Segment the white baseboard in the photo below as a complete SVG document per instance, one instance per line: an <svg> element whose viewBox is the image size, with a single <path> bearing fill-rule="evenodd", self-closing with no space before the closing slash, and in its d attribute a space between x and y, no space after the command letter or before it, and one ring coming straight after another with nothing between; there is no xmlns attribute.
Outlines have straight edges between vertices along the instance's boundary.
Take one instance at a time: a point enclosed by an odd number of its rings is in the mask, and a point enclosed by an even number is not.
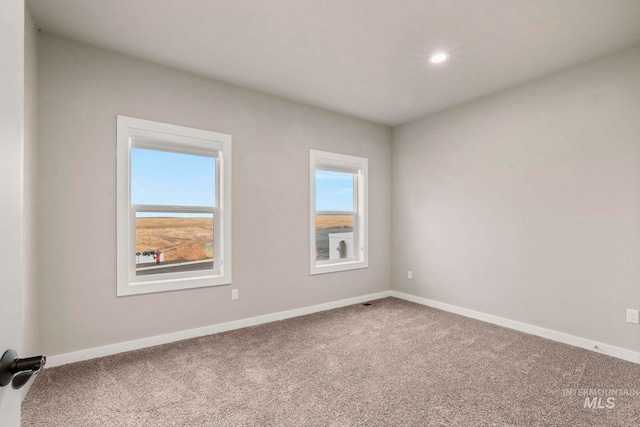
<svg viewBox="0 0 640 427"><path fill-rule="evenodd" d="M570 345L593 351L608 355L617 358L640 364L640 353L630 350L575 336L560 332L524 323L488 314L449 304L396 291L391 291L391 296L423 305L475 319L534 335Z"/></svg>
<svg viewBox="0 0 640 427"><path fill-rule="evenodd" d="M640 353L630 350L540 327L484 313L453 305L396 291L384 291L377 293L280 312L192 329L99 347L47 357L47 368L111 355L173 342L277 321L342 307L391 296L405 300L516 330L607 355L640 364ZM28 391L28 384L23 393L23 398Z"/></svg>
<svg viewBox="0 0 640 427"><path fill-rule="evenodd" d="M58 355L48 356L46 367L49 368L62 365L144 348L173 342L248 327L305 315L388 297L392 295L390 290L377 293L311 306L280 312L244 319L182 331L145 338L73 352Z"/></svg>

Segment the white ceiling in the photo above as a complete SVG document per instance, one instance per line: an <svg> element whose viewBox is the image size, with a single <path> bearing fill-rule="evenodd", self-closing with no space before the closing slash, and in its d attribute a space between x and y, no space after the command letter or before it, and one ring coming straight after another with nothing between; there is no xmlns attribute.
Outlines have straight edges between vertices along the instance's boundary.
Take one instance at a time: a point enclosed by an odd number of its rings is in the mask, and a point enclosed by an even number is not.
<svg viewBox="0 0 640 427"><path fill-rule="evenodd" d="M26 0L39 29L49 32L232 83L388 125L397 125L449 107L607 54L640 43L640 0ZM452 58L445 64L431 67L425 59L435 50L448 50Z"/></svg>

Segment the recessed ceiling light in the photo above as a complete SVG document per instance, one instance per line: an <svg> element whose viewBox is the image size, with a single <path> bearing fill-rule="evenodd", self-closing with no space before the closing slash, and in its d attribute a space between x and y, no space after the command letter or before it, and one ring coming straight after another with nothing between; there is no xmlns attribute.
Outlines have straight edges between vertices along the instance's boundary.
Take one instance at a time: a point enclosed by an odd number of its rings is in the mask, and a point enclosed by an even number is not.
<svg viewBox="0 0 640 427"><path fill-rule="evenodd" d="M433 64L438 64L444 62L449 58L449 54L445 52L437 52L429 57L429 62Z"/></svg>

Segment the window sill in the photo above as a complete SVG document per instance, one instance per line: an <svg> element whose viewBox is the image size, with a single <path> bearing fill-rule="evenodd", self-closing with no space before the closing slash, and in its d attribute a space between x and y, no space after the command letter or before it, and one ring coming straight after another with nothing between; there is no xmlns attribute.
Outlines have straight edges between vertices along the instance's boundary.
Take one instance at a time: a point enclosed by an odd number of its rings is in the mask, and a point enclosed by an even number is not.
<svg viewBox="0 0 640 427"><path fill-rule="evenodd" d="M315 275L329 273L352 270L368 268L368 263L364 261L352 261L348 262L344 262L323 264L316 264L311 266L310 275Z"/></svg>
<svg viewBox="0 0 640 427"><path fill-rule="evenodd" d="M117 293L117 297L124 296L164 292L189 289L227 285L231 284L231 277L221 276L201 276L199 277L192 277L180 279L161 280L137 282L131 282L122 286L118 286Z"/></svg>

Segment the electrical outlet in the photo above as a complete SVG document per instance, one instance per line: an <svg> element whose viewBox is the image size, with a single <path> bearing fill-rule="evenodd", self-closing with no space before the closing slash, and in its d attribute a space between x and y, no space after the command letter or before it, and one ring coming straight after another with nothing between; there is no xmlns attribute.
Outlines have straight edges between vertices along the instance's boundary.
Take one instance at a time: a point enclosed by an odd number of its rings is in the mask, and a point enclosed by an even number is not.
<svg viewBox="0 0 640 427"><path fill-rule="evenodd" d="M411 280L413 276L412 271L408 271L407 276L409 280Z"/></svg>
<svg viewBox="0 0 640 427"><path fill-rule="evenodd" d="M233 289L232 292L232 300L237 300L239 298L238 289Z"/></svg>
<svg viewBox="0 0 640 427"><path fill-rule="evenodd" d="M636 309L627 309L626 312L626 321L630 323L639 324L639 311Z"/></svg>

